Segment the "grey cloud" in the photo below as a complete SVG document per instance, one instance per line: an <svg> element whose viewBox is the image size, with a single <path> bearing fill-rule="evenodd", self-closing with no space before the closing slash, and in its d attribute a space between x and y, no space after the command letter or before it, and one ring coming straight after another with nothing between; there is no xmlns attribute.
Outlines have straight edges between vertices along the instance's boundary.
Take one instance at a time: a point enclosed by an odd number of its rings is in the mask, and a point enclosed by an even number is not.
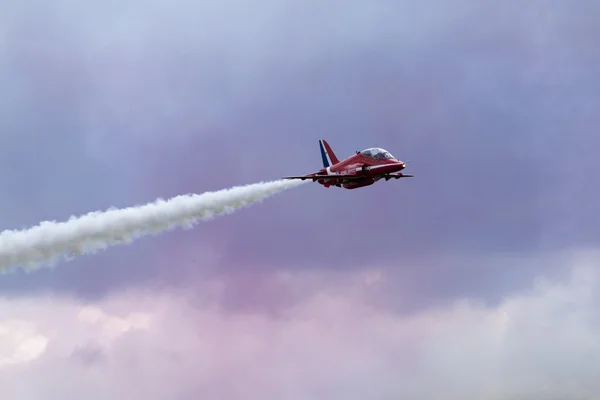
<svg viewBox="0 0 600 400"><path fill-rule="evenodd" d="M75 363L87 368L92 368L100 365L106 362L106 355L104 350L98 346L90 345L86 345L74 349L69 358Z"/></svg>
<svg viewBox="0 0 600 400"><path fill-rule="evenodd" d="M114 205L123 206L192 191L200 191L313 170L319 163L316 139L327 138L340 156L376 144L410 161L415 180L385 184L352 193L306 187L241 214L200 227L195 231L146 241L100 256L77 260L52 272L3 279L4 289L27 286L96 293L137 280L167 279L196 272L168 268L154 259L181 249L180 242L223 246L222 268L252 268L257 265L287 268L311 265L340 269L380 263L395 264L398 269L427 258L439 260L433 270L483 274L469 263L447 263L447 255L458 254L457 259L505 254L523 255L598 241L594 220L599 198L593 173L597 161L593 151L598 123L598 84L595 78L600 61L593 39L598 36L597 3L447 2L269 2L253 8L238 2L136 2L82 3L62 1L47 7L35 2L14 3L1 18L5 79L15 101L1 100L1 124L6 130L2 169L6 187L3 224L9 228ZM519 275L488 268L487 280L473 279L468 286L495 298L530 281L542 271L531 268ZM431 270L409 271L428 282L431 293L455 295L465 289L465 282L439 281Z"/></svg>

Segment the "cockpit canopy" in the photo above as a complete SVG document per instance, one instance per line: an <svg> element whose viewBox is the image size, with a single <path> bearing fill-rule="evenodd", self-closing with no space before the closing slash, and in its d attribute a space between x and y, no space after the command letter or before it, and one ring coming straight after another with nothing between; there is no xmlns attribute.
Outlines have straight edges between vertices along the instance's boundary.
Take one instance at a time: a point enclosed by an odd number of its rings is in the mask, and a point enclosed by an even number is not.
<svg viewBox="0 0 600 400"><path fill-rule="evenodd" d="M372 158L380 160L385 160L394 159L394 158L389 152L384 149L380 148L370 148L364 150L360 152L361 155Z"/></svg>

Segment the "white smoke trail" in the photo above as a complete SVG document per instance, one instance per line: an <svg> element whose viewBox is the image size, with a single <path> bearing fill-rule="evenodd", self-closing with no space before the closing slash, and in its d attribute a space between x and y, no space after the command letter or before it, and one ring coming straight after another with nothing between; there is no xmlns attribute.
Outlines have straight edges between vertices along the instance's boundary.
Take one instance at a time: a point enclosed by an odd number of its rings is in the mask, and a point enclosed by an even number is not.
<svg viewBox="0 0 600 400"><path fill-rule="evenodd" d="M231 213L237 209L253 204L282 191L302 184L305 181L279 180L234 187L218 191L177 196L169 200L158 199L153 203L121 209L110 209L103 212L97 211L78 217L72 217L66 222L45 221L34 227L22 231L7 230L0 233L0 272L4 272L10 267L19 266L25 269L38 269L44 264L51 266L62 256L67 259L74 255L97 252L115 244L129 243L142 236L156 234L179 227L190 228L202 220L207 220L219 215Z"/></svg>

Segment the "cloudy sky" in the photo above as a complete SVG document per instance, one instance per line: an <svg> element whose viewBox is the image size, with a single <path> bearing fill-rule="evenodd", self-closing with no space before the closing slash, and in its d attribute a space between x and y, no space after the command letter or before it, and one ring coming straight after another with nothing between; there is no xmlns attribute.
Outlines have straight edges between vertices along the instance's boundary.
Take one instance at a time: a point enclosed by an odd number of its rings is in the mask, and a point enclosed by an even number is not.
<svg viewBox="0 0 600 400"><path fill-rule="evenodd" d="M241 0L140 0L76 1L2 0L0 18L0 158L2 230L24 228L45 220L61 220L94 210L129 206L185 193L195 193L319 170L318 139L327 139L340 158L367 147L381 146L408 163L414 179L383 183L353 191L306 185L283 193L249 209L200 225L195 230L171 232L32 273L18 272L0 276L0 379L3 397L14 399L284 399L481 399L591 399L600 389L599 251L600 192L596 175L600 120L600 3L596 1L386 0L265 0L251 5Z"/></svg>

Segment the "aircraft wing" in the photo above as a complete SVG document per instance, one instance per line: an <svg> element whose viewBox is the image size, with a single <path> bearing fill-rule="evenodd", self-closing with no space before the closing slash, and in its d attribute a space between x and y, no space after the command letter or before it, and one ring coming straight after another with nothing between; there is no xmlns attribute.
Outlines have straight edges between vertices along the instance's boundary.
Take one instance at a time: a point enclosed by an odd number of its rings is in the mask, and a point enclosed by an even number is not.
<svg viewBox="0 0 600 400"><path fill-rule="evenodd" d="M320 179L327 179L329 182L359 180L367 178L363 175L345 174L337 174L335 175L315 175L293 176L283 177L283 179L296 179L305 180L309 179L314 182ZM413 177L415 176L410 174L396 173L391 173L381 176L387 180L394 178L395 179Z"/></svg>
<svg viewBox="0 0 600 400"><path fill-rule="evenodd" d="M349 175L313 175L297 176L293 176L283 177L283 179L297 179L304 180L309 179L313 181L313 182L320 179L327 179L331 181L344 180L357 180L364 179L365 176L356 175L352 175L348 174Z"/></svg>

